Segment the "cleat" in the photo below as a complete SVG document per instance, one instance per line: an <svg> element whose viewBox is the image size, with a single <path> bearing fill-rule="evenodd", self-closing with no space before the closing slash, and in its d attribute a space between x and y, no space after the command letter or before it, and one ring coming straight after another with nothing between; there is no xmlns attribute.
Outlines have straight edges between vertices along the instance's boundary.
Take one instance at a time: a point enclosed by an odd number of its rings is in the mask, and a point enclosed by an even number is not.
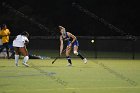
<svg viewBox="0 0 140 93"><path fill-rule="evenodd" d="M29 67L29 65L25 63L22 63L24 66Z"/></svg>
<svg viewBox="0 0 140 93"><path fill-rule="evenodd" d="M67 66L72 66L72 64L68 63Z"/></svg>
<svg viewBox="0 0 140 93"><path fill-rule="evenodd" d="M87 59L85 57L83 60L85 64L87 63Z"/></svg>

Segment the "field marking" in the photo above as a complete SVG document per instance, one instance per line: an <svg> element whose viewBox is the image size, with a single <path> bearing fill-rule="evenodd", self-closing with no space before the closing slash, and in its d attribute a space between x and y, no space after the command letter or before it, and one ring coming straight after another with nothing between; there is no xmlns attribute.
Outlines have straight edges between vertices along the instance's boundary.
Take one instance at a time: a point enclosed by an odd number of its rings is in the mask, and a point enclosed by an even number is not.
<svg viewBox="0 0 140 93"><path fill-rule="evenodd" d="M133 89L132 88L138 89L136 88L140 88L140 87L94 87L92 88L63 88L66 89L113 89L111 88L118 89L129 88Z"/></svg>
<svg viewBox="0 0 140 93"><path fill-rule="evenodd" d="M97 90L102 89L102 90L105 89L110 89L108 90L116 89L140 89L140 87L99 87L85 88L74 88L71 87L67 88L50 88L46 89L48 88L44 89L35 89L31 90L33 89L29 90L23 90L26 91L52 91L56 90L54 91L59 90L72 90L72 91L76 90L80 91L78 90L95 90L99 89ZM9 89L11 90L6 90L7 92L10 91L24 91L22 90L13 90ZM128 90L128 91L129 91L130 90Z"/></svg>
<svg viewBox="0 0 140 93"><path fill-rule="evenodd" d="M70 87L72 88L68 87L70 88L50 88L46 89L48 88L44 89L34 89L34 91L47 90L64 90L62 89L69 90L87 90L100 89L140 89L140 87L99 87L85 88L74 88Z"/></svg>
<svg viewBox="0 0 140 93"><path fill-rule="evenodd" d="M57 88L53 89L55 88L50 89L52 88L48 89L34 89L38 91L43 90L63 90L61 89L70 90L89 90L102 89L140 89L140 87L95 87L91 88Z"/></svg>
<svg viewBox="0 0 140 93"><path fill-rule="evenodd" d="M0 78L13 78L22 77L35 76L45 76L41 74L32 74L30 75L21 75L9 76L0 76Z"/></svg>

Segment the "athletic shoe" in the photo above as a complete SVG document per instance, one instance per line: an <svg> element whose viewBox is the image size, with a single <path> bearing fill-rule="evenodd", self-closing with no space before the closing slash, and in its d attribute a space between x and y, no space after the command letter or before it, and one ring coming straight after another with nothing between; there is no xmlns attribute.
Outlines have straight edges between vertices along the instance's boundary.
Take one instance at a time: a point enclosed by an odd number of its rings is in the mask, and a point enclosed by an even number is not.
<svg viewBox="0 0 140 93"><path fill-rule="evenodd" d="M83 60L85 64L87 63L87 59L85 57Z"/></svg>
<svg viewBox="0 0 140 93"><path fill-rule="evenodd" d="M72 64L68 63L67 66L72 66Z"/></svg>
<svg viewBox="0 0 140 93"><path fill-rule="evenodd" d="M29 65L25 63L22 63L24 66L29 67Z"/></svg>

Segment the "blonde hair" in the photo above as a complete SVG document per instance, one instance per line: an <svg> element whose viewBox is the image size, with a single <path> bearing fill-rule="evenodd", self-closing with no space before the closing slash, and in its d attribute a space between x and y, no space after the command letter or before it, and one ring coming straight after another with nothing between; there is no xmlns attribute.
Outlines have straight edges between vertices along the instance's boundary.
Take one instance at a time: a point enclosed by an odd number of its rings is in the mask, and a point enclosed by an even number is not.
<svg viewBox="0 0 140 93"><path fill-rule="evenodd" d="M62 26L59 26L60 29L66 29Z"/></svg>

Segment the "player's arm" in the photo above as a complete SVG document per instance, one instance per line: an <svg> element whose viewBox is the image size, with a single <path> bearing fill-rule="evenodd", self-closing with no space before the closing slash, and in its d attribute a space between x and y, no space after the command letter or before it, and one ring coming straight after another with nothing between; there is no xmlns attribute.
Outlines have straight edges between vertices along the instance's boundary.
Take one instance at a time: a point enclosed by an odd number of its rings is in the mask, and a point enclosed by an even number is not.
<svg viewBox="0 0 140 93"><path fill-rule="evenodd" d="M9 37L11 33L9 29L7 29L8 31L8 35Z"/></svg>
<svg viewBox="0 0 140 93"><path fill-rule="evenodd" d="M1 34L0 32L0 36L3 37L9 36L10 35Z"/></svg>
<svg viewBox="0 0 140 93"><path fill-rule="evenodd" d="M0 29L0 36L2 36L2 31Z"/></svg>
<svg viewBox="0 0 140 93"><path fill-rule="evenodd" d="M68 36L72 38L71 45L70 46L75 42L76 38L74 35L69 32L67 32Z"/></svg>
<svg viewBox="0 0 140 93"><path fill-rule="evenodd" d="M10 32L9 29L6 29L8 33L0 33L1 36L3 37L10 36Z"/></svg>
<svg viewBox="0 0 140 93"><path fill-rule="evenodd" d="M60 39L60 56L61 56L63 48L63 39L61 34Z"/></svg>
<svg viewBox="0 0 140 93"><path fill-rule="evenodd" d="M25 40L25 44L26 46L29 42L29 40Z"/></svg>
<svg viewBox="0 0 140 93"><path fill-rule="evenodd" d="M28 38L25 38L24 43L25 47L26 46L30 43L29 42Z"/></svg>
<svg viewBox="0 0 140 93"><path fill-rule="evenodd" d="M8 29L6 29L7 34L6 32L5 36L10 36L10 30Z"/></svg>

